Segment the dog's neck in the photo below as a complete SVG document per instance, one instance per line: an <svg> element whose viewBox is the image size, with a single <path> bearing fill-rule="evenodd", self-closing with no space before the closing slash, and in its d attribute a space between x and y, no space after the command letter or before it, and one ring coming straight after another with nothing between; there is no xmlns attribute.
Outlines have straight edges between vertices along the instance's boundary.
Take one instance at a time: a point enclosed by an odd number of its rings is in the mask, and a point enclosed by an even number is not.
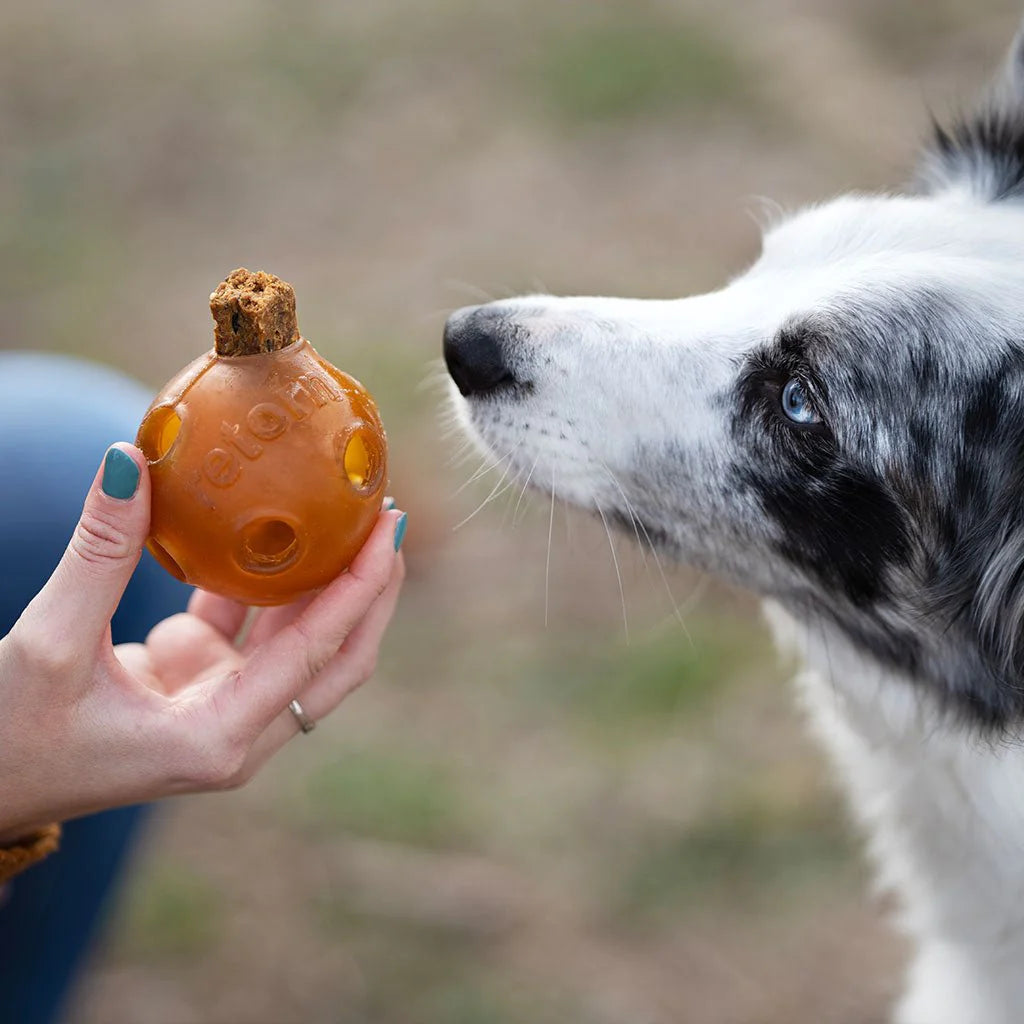
<svg viewBox="0 0 1024 1024"><path fill-rule="evenodd" d="M1024 1005L1024 746L974 736L930 706L922 688L884 668L828 625L801 623L773 603L765 606L778 643L798 655L806 667L799 677L800 691L817 733L838 766L857 815L870 834L869 848L882 886L897 893L902 906L901 923L917 946L908 992L895 1019L902 1024L1009 1024L1021 1021Z"/></svg>

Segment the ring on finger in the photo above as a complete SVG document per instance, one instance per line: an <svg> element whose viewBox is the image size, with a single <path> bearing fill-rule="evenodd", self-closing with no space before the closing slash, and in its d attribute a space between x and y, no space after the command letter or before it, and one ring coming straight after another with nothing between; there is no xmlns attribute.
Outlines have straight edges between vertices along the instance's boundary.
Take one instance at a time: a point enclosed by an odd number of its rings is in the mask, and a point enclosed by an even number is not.
<svg viewBox="0 0 1024 1024"><path fill-rule="evenodd" d="M297 699L293 699L288 705L288 709L295 718L303 734L307 734L315 729L316 723L306 712L300 703Z"/></svg>

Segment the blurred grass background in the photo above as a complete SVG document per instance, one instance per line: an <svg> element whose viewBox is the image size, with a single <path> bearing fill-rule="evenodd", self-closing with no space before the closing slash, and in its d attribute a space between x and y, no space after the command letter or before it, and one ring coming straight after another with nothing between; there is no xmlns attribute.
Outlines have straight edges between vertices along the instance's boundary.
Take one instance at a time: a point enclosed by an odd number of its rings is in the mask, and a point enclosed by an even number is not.
<svg viewBox="0 0 1024 1024"><path fill-rule="evenodd" d="M974 94L1011 38L1018 6L1008 0L796 0L437 3L386 0L65 4L52 0L8 0L0 9L0 345L91 355L157 386L211 342L206 295L236 265L272 270L297 286L302 333L378 396L393 445L392 491L410 515L408 587L374 682L242 792L165 806L71 1018L75 1024L547 1024L864 1024L881 1020L905 954L884 923L824 764L804 733L752 600L672 568L667 583L622 540L628 637L605 535L582 515L557 510L545 629L546 507L488 508L454 533L491 485L459 489L474 467L456 465L439 425L440 390L429 387L445 313L465 303L530 289L665 297L714 287L756 255L759 196L789 207L850 188L894 185L906 179L930 109L941 115Z"/></svg>

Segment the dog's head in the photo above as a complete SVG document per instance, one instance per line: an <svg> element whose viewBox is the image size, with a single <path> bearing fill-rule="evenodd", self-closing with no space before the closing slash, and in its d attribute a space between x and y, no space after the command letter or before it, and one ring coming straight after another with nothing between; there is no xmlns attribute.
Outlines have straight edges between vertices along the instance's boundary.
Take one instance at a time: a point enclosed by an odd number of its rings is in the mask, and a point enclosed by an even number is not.
<svg viewBox="0 0 1024 1024"><path fill-rule="evenodd" d="M776 598L805 618L823 617L876 659L933 688L945 703L985 723L1002 726L1024 715L1024 49L1016 45L1000 85L976 119L937 135L923 162L923 188L913 196L847 197L801 212L769 230L756 264L719 292L671 301L531 296L459 310L447 321L445 353L463 423L479 442L532 484L615 520L683 560Z"/></svg>

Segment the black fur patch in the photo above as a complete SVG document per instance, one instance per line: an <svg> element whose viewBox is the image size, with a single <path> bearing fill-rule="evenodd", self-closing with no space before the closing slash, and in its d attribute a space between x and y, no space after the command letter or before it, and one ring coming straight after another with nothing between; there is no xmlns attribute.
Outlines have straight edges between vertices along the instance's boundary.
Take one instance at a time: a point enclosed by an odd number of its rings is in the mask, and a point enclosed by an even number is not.
<svg viewBox="0 0 1024 1024"><path fill-rule="evenodd" d="M748 469L742 475L743 482L757 492L766 513L775 521L782 535L779 547L780 554L843 595L854 607L863 608L873 605L888 596L887 578L890 567L908 564L910 549L906 516L884 486L864 472L839 463L819 476L809 476L799 470L781 476Z"/></svg>
<svg viewBox="0 0 1024 1024"><path fill-rule="evenodd" d="M991 182L990 198L996 201L1024 196L1024 112L1018 108L1008 109L992 105L969 118L956 123L949 130L933 122L933 159L938 161L945 177L952 180L973 175L978 181Z"/></svg>
<svg viewBox="0 0 1024 1024"><path fill-rule="evenodd" d="M818 332L800 328L784 331L774 344L752 355L739 381L739 411L734 420L734 431L741 444L751 444L757 454L751 461L735 468L738 485L754 492L779 533L778 550L782 556L842 595L855 607L864 608L886 597L888 568L908 563L910 548L907 518L885 482L874 477L866 467L853 464L840 450L828 422L828 385L812 360L829 347L827 338ZM781 408L781 394L787 380L800 378L823 420L819 423L801 424L789 420Z"/></svg>
<svg viewBox="0 0 1024 1024"><path fill-rule="evenodd" d="M940 705L988 732L1024 723L1024 351L1017 341L996 336L985 340L991 355L985 360L972 337L969 358L963 358L962 315L937 316L930 296L904 296L905 309L836 311L829 338L818 329L791 328L750 356L740 373L734 400L733 433L742 456L732 467L737 486L754 495L769 521L777 555L807 581L778 596L806 620L825 619L838 626L855 645L927 688ZM781 390L793 375L804 381L824 420L810 429L789 421L781 409ZM875 450L876 427L884 439L883 454Z"/></svg>

